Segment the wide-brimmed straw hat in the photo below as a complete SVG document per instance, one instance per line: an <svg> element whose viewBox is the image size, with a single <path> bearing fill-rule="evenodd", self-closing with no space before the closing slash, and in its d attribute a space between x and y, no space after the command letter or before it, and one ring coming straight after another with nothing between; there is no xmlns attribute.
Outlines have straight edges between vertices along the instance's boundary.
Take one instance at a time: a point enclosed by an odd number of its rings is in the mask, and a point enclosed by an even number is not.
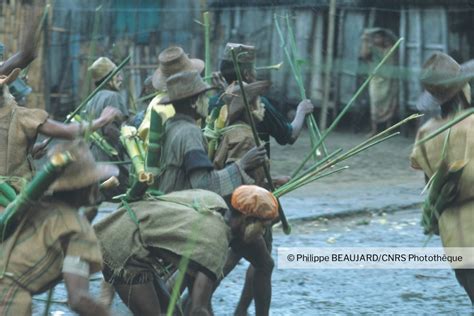
<svg viewBox="0 0 474 316"><path fill-rule="evenodd" d="M240 87L237 83L232 83L226 90L223 96L223 100L228 106L228 117L231 122L233 121L235 116L239 115L241 111L243 111L245 107ZM258 81L248 84L244 83L244 89L248 102L250 102L267 91L268 91L271 85L271 81Z"/></svg>
<svg viewBox="0 0 474 316"><path fill-rule="evenodd" d="M254 185L243 185L235 189L231 198L231 204L233 208L247 217L254 217L268 220L275 219L278 215L278 201L272 193L261 187Z"/></svg>
<svg viewBox="0 0 474 316"><path fill-rule="evenodd" d="M215 89L215 87L212 87L205 83L197 71L186 71L175 74L168 78L166 82L167 92L167 96L166 96L160 100L159 104L169 104L174 102L192 97L198 95L211 89Z"/></svg>
<svg viewBox="0 0 474 316"><path fill-rule="evenodd" d="M158 58L159 62L159 66L154 73L152 79L152 84L154 88L158 90L162 90L166 88L166 80L171 76L177 73L185 71L197 71L198 73L202 72L205 66L204 61L197 59L191 59L185 54L184 50L180 47L169 47L160 53Z"/></svg>
<svg viewBox="0 0 474 316"><path fill-rule="evenodd" d="M467 91L470 89L466 86L470 80L474 78L474 59L461 65L460 65L450 56L441 52L436 52L427 60L423 66L420 78L421 84L425 90L420 97L417 103L418 110L425 111L441 105L455 96L459 92L464 89Z"/></svg>
<svg viewBox="0 0 474 316"><path fill-rule="evenodd" d="M96 82L100 81L106 77L113 71L117 68L116 64L112 62L109 58L105 57L99 57L88 69L94 82Z"/></svg>
<svg viewBox="0 0 474 316"><path fill-rule="evenodd" d="M239 63L255 63L256 59L256 50L255 46L241 44L239 43L227 43L224 49L224 54L223 52L222 60L233 61L232 56L232 52L231 54L232 48L235 52Z"/></svg>
<svg viewBox="0 0 474 316"><path fill-rule="evenodd" d="M13 70L12 71L8 76L2 75L0 75L0 86L4 85L5 84L9 84L15 80L18 76L20 74L21 70L20 68L17 68Z"/></svg>
<svg viewBox="0 0 474 316"><path fill-rule="evenodd" d="M52 156L57 153L69 152L73 158L73 162L66 166L66 167L62 173L50 187L48 191L69 191L83 188L103 180L105 180L113 176L118 176L119 172L118 166L102 163L96 163L96 162L90 150L85 142L81 140L75 140L77 141L66 142L58 144L48 152L48 156Z"/></svg>

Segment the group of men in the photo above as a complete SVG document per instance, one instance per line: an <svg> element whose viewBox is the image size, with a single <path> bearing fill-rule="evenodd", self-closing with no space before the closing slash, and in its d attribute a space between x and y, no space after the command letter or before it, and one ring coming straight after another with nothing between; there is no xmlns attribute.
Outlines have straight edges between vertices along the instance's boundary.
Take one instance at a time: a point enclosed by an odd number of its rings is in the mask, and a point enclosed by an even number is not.
<svg viewBox="0 0 474 316"><path fill-rule="evenodd" d="M0 101L1 121L2 177L18 194L35 175L31 157L44 149L45 142L35 145L37 134L74 141L61 143L48 151L48 158L60 152L69 152L74 158L36 205L31 205L13 234L1 243L0 314L23 315L31 314L32 296L54 286L61 278L65 282L71 308L82 315L107 315L111 297L105 298L112 287L135 315L155 315L166 311L170 302L169 297L180 271L186 275L180 290L188 288L189 298L183 306L184 314L211 315L211 297L221 279L231 271L242 257L251 262L237 314L245 314L254 298L257 315L268 315L271 301L271 276L274 264L271 255L271 225L278 221L278 201L266 188L270 187L263 174L262 165L268 163L269 148L263 145L258 148L250 130L251 119L258 122L259 138L268 141L271 134L281 144L294 143L302 129L305 117L314 107L308 99L299 103L295 119L290 123L262 95L270 86L269 82L256 82L255 47L230 43L226 46L218 77L222 90L211 100L219 112L223 106L228 114L213 155L208 154L208 141L197 123L209 117L209 99L211 87L200 78L205 64L201 60L189 58L181 47L168 47L159 56L159 65L151 80L157 94L143 116L131 117L120 92L123 77L118 73L90 100L82 114L84 123L63 124L51 119L46 111L18 106L9 90L9 86L18 76L20 71L34 59L34 49L24 45L22 51L5 61L0 82L2 97ZM140 130L150 128L148 117L152 111L167 113L160 160L160 171L152 187L161 193L131 202L123 201L116 211L102 219L92 227L91 222L96 213L79 211L124 192L127 188L130 168L95 162L113 160L96 144L87 145L83 138L96 130L120 154L114 160L126 160L126 153L120 141L122 125L133 124ZM101 56L88 68L96 86L100 85L117 66L109 59ZM247 115L242 95L235 83L236 76L231 59L231 49L243 56L239 61L252 115ZM88 294L89 275L100 270L104 276L104 299L100 302ZM99 187L99 182L117 175L122 186L108 191ZM164 280L169 265L183 270L167 275L168 283ZM288 181L288 176L272 180L278 185ZM184 257L190 262L183 268L180 264ZM31 54L27 61L25 57L25 51Z"/></svg>
<svg viewBox="0 0 474 316"><path fill-rule="evenodd" d="M88 103L83 114L89 123L63 124L50 119L46 111L18 106L7 87L32 60L15 54L0 66L0 176L19 193L34 175L31 159L37 134L73 140L56 146L49 151L48 158L65 151L75 158L58 177L41 200L29 206L28 212L13 233L0 243L0 315L31 315L32 296L54 286L61 278L65 282L71 309L82 315L108 315L111 296L99 302L88 293L89 275L102 270L104 292L115 290L134 315L156 315L166 311L173 302L170 297L171 290L189 291L188 299L175 312L191 315L212 315L211 298L223 277L231 271L242 257L250 262L241 297L234 314L245 315L250 304L254 299L256 315L268 315L271 301L272 249L272 224L278 221L278 200L267 190L270 186L263 170L270 154L268 145L257 146L251 130L252 121L256 122L259 137L266 143L271 135L281 144L292 144L301 132L305 117L315 109L308 99L298 103L295 119L289 123L264 96L271 84L266 81L257 81L255 47L228 42L224 50L219 71L214 77L221 90L209 98L212 88L200 77L205 65L200 59L190 59L181 47L170 47L160 52L158 67L151 80L157 94L143 115L132 118L120 93L122 78L120 72ZM151 186L155 193L137 201L123 201L115 211L92 226L93 213L79 211L85 206L96 206L100 201L124 192L128 186L129 168L95 162L112 160L101 148L77 139L97 130L120 154L118 160L125 159L126 154L120 142L122 124L133 124L140 131L149 129L151 111L159 112L165 120L165 131L161 143L160 172ZM416 146L411 158L413 167L423 170L428 178L434 175L441 160L451 164L460 159L467 160L459 185L460 192L453 202L440 211L439 229L444 246L468 247L474 245L472 165L472 137L468 137L473 126L472 117L453 127L449 135L440 136L422 146ZM419 100L440 106L442 115L421 128L417 136L419 138L472 105L464 90L468 85L466 70L445 54L437 53L425 65L427 72L438 76L422 78L427 96ZM206 139L198 123L206 120L213 108L225 117L225 127L214 133L215 148L208 147L214 139ZM109 58L101 57L88 68L97 87L117 68ZM473 301L474 297L474 270L456 270L456 276ZM230 52L237 54L248 104L244 102ZM99 182L118 175L122 186L110 191L99 187ZM274 185L285 184L289 177L271 179ZM452 77L448 84L444 79L448 74ZM184 282L180 284L180 275L184 275Z"/></svg>

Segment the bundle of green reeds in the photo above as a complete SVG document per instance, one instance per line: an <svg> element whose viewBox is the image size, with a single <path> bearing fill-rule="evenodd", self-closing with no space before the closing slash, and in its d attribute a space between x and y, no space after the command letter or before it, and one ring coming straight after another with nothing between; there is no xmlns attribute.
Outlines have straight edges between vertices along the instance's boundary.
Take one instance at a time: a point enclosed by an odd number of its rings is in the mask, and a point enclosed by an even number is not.
<svg viewBox="0 0 474 316"><path fill-rule="evenodd" d="M348 168L348 166L346 166L335 168L336 165L370 148L399 134L399 132L391 133L393 131L402 125L421 116L422 115L414 114L374 136L354 147L342 154L342 149L339 149L330 154L320 161L316 162L309 168L300 174L293 178L287 183L274 191L274 196L279 197L293 191L309 183L338 172L340 172Z"/></svg>
<svg viewBox="0 0 474 316"><path fill-rule="evenodd" d="M0 221L1 243L5 240L14 232L25 213L28 208L30 202L38 200L55 180L66 165L68 165L73 159L69 152L54 154L41 170L33 178L20 193L13 200L0 215ZM11 198L14 196L10 190L9 197Z"/></svg>
<svg viewBox="0 0 474 316"><path fill-rule="evenodd" d="M274 17L275 25L280 38L281 44L286 56L299 90L300 97L302 100L307 99L302 77L301 71L301 67L302 61L298 57L295 36L293 32L292 27L288 15L286 15L286 22L290 40L291 54L288 49L276 15L275 13ZM306 118L306 122L309 132L312 148L316 143L321 137L321 134L318 127L313 114L309 114ZM324 142L320 142L318 146L322 146L323 154L327 157L327 150ZM313 157L316 159L316 156Z"/></svg>

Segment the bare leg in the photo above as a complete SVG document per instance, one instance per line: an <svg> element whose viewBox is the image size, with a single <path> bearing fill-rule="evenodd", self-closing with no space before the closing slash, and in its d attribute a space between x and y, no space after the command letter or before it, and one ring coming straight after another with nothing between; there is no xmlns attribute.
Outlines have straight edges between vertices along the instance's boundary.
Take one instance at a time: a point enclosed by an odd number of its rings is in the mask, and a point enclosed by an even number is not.
<svg viewBox="0 0 474 316"><path fill-rule="evenodd" d="M160 305L158 297L152 282L149 282L144 284L130 285L115 285L116 290L123 302L127 305L134 315L147 316L155 316L160 313Z"/></svg>
<svg viewBox="0 0 474 316"><path fill-rule="evenodd" d="M202 315L204 316L208 316L212 315L208 308L208 303L213 292L214 286L214 281L202 272L198 272L194 281L191 294L191 310L190 314L194 316L198 316Z"/></svg>
<svg viewBox="0 0 474 316"><path fill-rule="evenodd" d="M247 246L244 250L243 255L253 266L254 272L249 272L246 279L247 286L245 284L241 299L235 313L237 315L246 315L246 311L251 301L252 295L252 290L246 290L245 287L249 287L253 288L253 294L255 294L255 305L256 315L260 315L264 316L269 314L271 299L271 277L274 266L274 263L270 253L268 250L263 237L261 237Z"/></svg>
<svg viewBox="0 0 474 316"><path fill-rule="evenodd" d="M244 284L238 304L234 313L235 316L247 316L247 311L251 303L252 303L254 294L253 291L254 276L255 270L251 264L246 271L246 276Z"/></svg>

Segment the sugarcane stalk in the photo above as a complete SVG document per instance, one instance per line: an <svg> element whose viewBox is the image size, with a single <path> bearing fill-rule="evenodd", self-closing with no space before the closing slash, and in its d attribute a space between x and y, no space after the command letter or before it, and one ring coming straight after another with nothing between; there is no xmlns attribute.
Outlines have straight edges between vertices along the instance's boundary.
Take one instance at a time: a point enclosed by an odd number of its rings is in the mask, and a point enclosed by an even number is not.
<svg viewBox="0 0 474 316"><path fill-rule="evenodd" d="M116 149L105 140L102 135L101 135L95 131L89 134L88 133L88 138L94 142L100 149L110 157L113 158L118 156L118 153ZM81 123L84 121L81 116L78 114L73 117L71 121Z"/></svg>
<svg viewBox="0 0 474 316"><path fill-rule="evenodd" d="M390 57L395 51L403 40L401 37L392 47L389 51L374 69L369 76L359 88L356 92L351 98L347 104L334 120L328 129L323 132L323 134L316 145L312 148L310 152L305 158L295 171L291 177L295 177L302 169L306 163L310 158L312 154L314 154L320 145L334 129L343 117L348 111L355 101L362 93L372 79L377 73L382 66Z"/></svg>
<svg viewBox="0 0 474 316"><path fill-rule="evenodd" d="M144 159L138 145L137 141L135 140L136 134L136 128L129 126L123 126L121 130L121 134L120 139L130 157L133 166L139 182L143 182L152 183L153 176L149 173L145 171Z"/></svg>
<svg viewBox="0 0 474 316"><path fill-rule="evenodd" d="M237 57L235 52L233 48L231 50L232 58L240 89L247 116L248 116L252 132L256 146L260 146L260 140L257 131L255 122L246 96L241 74L239 65L237 61ZM283 230L285 234L291 234L291 228L288 222L281 206L281 204L278 200L278 211L280 219L282 223ZM271 192L275 190L269 169L267 164L265 162L262 166L264 171L266 179L271 190Z"/></svg>
<svg viewBox="0 0 474 316"><path fill-rule="evenodd" d="M306 99L306 95L303 83L301 77L301 72L297 70L299 69L299 65L295 65L295 64L288 49L282 32L276 15L275 13L274 18L277 32L280 38L281 44L280 46L282 47L286 56L299 90L300 97L302 100ZM313 146L317 139L320 139L321 135L314 118L313 114L309 114L311 115L307 115L305 119L310 133L311 146ZM324 143L321 143L318 147L322 144L324 155L327 155L327 150ZM294 41L294 35L292 33L291 25L288 25L290 33ZM312 154L315 159L316 160L315 154ZM296 52L296 45L295 47L295 54Z"/></svg>
<svg viewBox="0 0 474 316"><path fill-rule="evenodd" d="M137 98L137 103L139 102L146 101L150 99L152 99L156 96L162 92L158 91L153 93L152 93L144 96L138 99Z"/></svg>
<svg viewBox="0 0 474 316"><path fill-rule="evenodd" d="M5 241L14 231L28 209L29 202L38 200L48 188L56 179L65 166L70 163L73 159L69 152L54 154L48 163L44 166L42 170L36 174L32 180L8 206L0 216L0 222L1 242Z"/></svg>
<svg viewBox="0 0 474 316"><path fill-rule="evenodd" d="M210 41L210 29L209 12L207 11L203 13L203 20L204 34L205 56L205 77L207 77L211 75L211 62ZM211 79L206 79L206 80L209 84L211 83Z"/></svg>
<svg viewBox="0 0 474 316"><path fill-rule="evenodd" d="M416 146L420 145L430 140L462 121L471 115L474 114L474 109L469 109L461 115L460 115L449 122L445 124L436 130L415 143L415 147Z"/></svg>
<svg viewBox="0 0 474 316"><path fill-rule="evenodd" d="M150 122L148 146L147 150L146 161L146 165L147 171L151 171L153 175L158 176L160 168L161 146L161 140L163 139L165 131L163 121L161 115L152 109L150 115Z"/></svg>
<svg viewBox="0 0 474 316"><path fill-rule="evenodd" d="M12 201L16 198L17 195L14 189L6 182L0 182L0 193L4 195L5 198L11 202Z"/></svg>

